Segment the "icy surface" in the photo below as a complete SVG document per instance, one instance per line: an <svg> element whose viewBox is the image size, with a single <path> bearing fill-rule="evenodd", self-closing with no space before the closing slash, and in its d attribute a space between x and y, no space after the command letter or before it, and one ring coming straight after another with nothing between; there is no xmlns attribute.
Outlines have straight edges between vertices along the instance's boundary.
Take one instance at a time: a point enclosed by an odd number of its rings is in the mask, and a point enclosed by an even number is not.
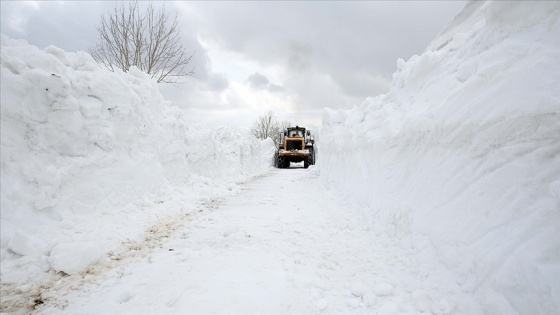
<svg viewBox="0 0 560 315"><path fill-rule="evenodd" d="M321 141L322 173L326 184L333 189L344 191L353 207L369 216L370 227L378 233L401 239L402 247L418 252L434 250L438 260L459 276L459 285L478 297L487 314L555 314L560 308L560 202L557 190L560 173L560 32L559 2L470 2L421 56L415 56L406 62L399 60L390 91L385 95L369 99L351 111L325 110Z"/></svg>

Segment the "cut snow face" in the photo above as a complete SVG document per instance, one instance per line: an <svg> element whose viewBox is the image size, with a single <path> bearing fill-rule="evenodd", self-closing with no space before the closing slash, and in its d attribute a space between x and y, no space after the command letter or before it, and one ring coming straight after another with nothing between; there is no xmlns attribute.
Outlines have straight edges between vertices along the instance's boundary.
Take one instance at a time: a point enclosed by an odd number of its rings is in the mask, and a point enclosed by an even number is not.
<svg viewBox="0 0 560 315"><path fill-rule="evenodd" d="M309 169L269 170L273 148L270 141L258 141L249 137L247 131L227 128L211 129L191 122L163 99L155 84L139 70L112 73L99 67L87 53L68 53L51 46L43 50L1 35L1 262L1 312L27 312L32 306L45 313L123 313L158 313L221 312L266 313L493 314L560 314L560 75L560 4L556 2L472 2L451 22L422 55L399 61L390 91L348 111L325 110L319 145L320 164Z"/></svg>
<svg viewBox="0 0 560 315"><path fill-rule="evenodd" d="M351 111L325 110L321 135L322 174L326 185L345 192L352 204L370 216L371 227L379 234L386 234L402 240L401 246L417 251L435 250L441 262L460 277L460 284L479 298L480 304L488 314L554 314L560 311L560 196L557 189L560 177L560 2L478 2L472 1L457 16L423 54L407 61L399 60L390 91L385 95L368 99ZM427 247L418 247L419 243L432 244Z"/></svg>
<svg viewBox="0 0 560 315"><path fill-rule="evenodd" d="M13 40L1 35L1 158L1 255L2 303L20 303L17 298L11 299L11 294L30 291L33 286L49 279L54 273L77 274L96 264L105 262L124 242L138 240L156 222L187 214L194 210L197 204L210 196L225 196L237 193L238 187L235 182L266 171L271 161L268 145L251 137L246 130L229 128L211 129L188 121L179 109L168 104L160 94L155 83L145 74L133 68L127 73L109 71L100 67L87 53L68 53L52 46L41 50L22 41Z"/></svg>

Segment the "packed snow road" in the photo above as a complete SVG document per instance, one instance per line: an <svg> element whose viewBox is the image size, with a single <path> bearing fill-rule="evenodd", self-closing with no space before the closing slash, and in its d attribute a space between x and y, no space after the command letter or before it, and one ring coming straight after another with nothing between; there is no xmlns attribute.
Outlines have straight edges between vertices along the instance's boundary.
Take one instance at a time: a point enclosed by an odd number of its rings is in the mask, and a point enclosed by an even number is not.
<svg viewBox="0 0 560 315"><path fill-rule="evenodd" d="M76 277L73 283L66 282L64 291L60 289L37 308L37 313L100 314L318 314L415 314L423 312L437 314L475 314L480 313L472 296L463 292L452 276L448 274L429 257L418 256L395 245L397 241L373 235L356 210L346 208L336 194L325 189L319 179L319 169L314 167L308 169L296 168L276 170L241 184L243 188L239 194L226 200L214 201L195 216L186 216L184 224L142 259L123 259L121 264L89 277ZM138 244L137 247L146 247L150 244Z"/></svg>

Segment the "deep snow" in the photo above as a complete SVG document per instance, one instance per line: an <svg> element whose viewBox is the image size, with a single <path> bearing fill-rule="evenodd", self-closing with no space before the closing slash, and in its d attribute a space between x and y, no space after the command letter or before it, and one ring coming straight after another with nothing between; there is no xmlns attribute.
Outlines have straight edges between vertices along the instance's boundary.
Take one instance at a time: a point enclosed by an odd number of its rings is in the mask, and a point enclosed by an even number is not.
<svg viewBox="0 0 560 315"><path fill-rule="evenodd" d="M352 206L367 214L372 228L379 234L386 234L401 239L401 246L420 253L426 250L436 250L439 260L460 277L462 287L476 296L487 314L558 314L560 307L560 2L470 2L420 56L415 56L406 62L400 59L388 94L369 99L352 111L325 111L321 136L322 174L327 185L346 194Z"/></svg>
<svg viewBox="0 0 560 315"><path fill-rule="evenodd" d="M393 238L375 236L360 215L352 212L331 193L323 189L319 178L320 170L312 166L308 171L302 167L290 169L275 170L241 184L241 192L235 196L216 201L197 216L188 218L187 223L175 232L177 236L152 249L151 253L144 248L138 251L146 258L132 261L128 266L116 260L109 262L105 272L94 272L86 277L67 277L43 291L42 298L50 301L36 313L100 314L142 313L147 314L343 314L417 314L423 312L438 314L480 314L481 310L474 296L464 292L452 274L434 260L433 253L425 252L420 255L410 255L410 251L396 246ZM297 196L313 196L312 201Z"/></svg>
<svg viewBox="0 0 560 315"><path fill-rule="evenodd" d="M156 222L169 221L194 211L197 205L207 199L236 194L238 188L235 182L267 171L271 156L272 141L261 142L250 137L247 130L227 128L211 129L187 120L179 109L168 104L148 76L134 69L127 74L110 72L100 67L87 53L68 53L52 46L42 50L23 42L2 36L1 41L1 137L1 250L2 310L13 309L12 304L21 306L30 302L18 295L37 296L41 283L50 281L59 272L70 274L81 272L93 264L107 260L111 252L118 251L125 241L138 241Z"/></svg>
<svg viewBox="0 0 560 315"><path fill-rule="evenodd" d="M162 98L155 84L142 72L112 73L99 67L87 53L67 53L53 46L41 50L22 41L1 37L1 311L25 312L39 301L38 310L47 313L70 312L180 312L212 310L294 313L447 314L557 314L560 309L560 2L470 2L420 56L398 61L389 93L368 99L351 111L325 110L322 130L318 136L319 164L307 170L270 170L271 142L251 139L245 130L226 128L212 129L191 121ZM274 193L292 180L300 194L287 209ZM160 297L152 304L148 297Z"/></svg>

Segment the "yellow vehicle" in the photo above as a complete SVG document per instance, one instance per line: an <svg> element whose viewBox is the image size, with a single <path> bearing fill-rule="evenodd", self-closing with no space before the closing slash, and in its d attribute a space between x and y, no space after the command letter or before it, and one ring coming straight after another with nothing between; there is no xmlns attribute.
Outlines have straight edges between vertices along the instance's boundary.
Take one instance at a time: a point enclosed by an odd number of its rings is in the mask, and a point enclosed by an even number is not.
<svg viewBox="0 0 560 315"><path fill-rule="evenodd" d="M291 162L296 163L304 162L304 167L308 169L309 165L314 165L316 156L315 151L314 140L309 130L304 127L297 126L295 127L289 127L282 133L280 143L274 157L275 165L278 168L288 168Z"/></svg>

